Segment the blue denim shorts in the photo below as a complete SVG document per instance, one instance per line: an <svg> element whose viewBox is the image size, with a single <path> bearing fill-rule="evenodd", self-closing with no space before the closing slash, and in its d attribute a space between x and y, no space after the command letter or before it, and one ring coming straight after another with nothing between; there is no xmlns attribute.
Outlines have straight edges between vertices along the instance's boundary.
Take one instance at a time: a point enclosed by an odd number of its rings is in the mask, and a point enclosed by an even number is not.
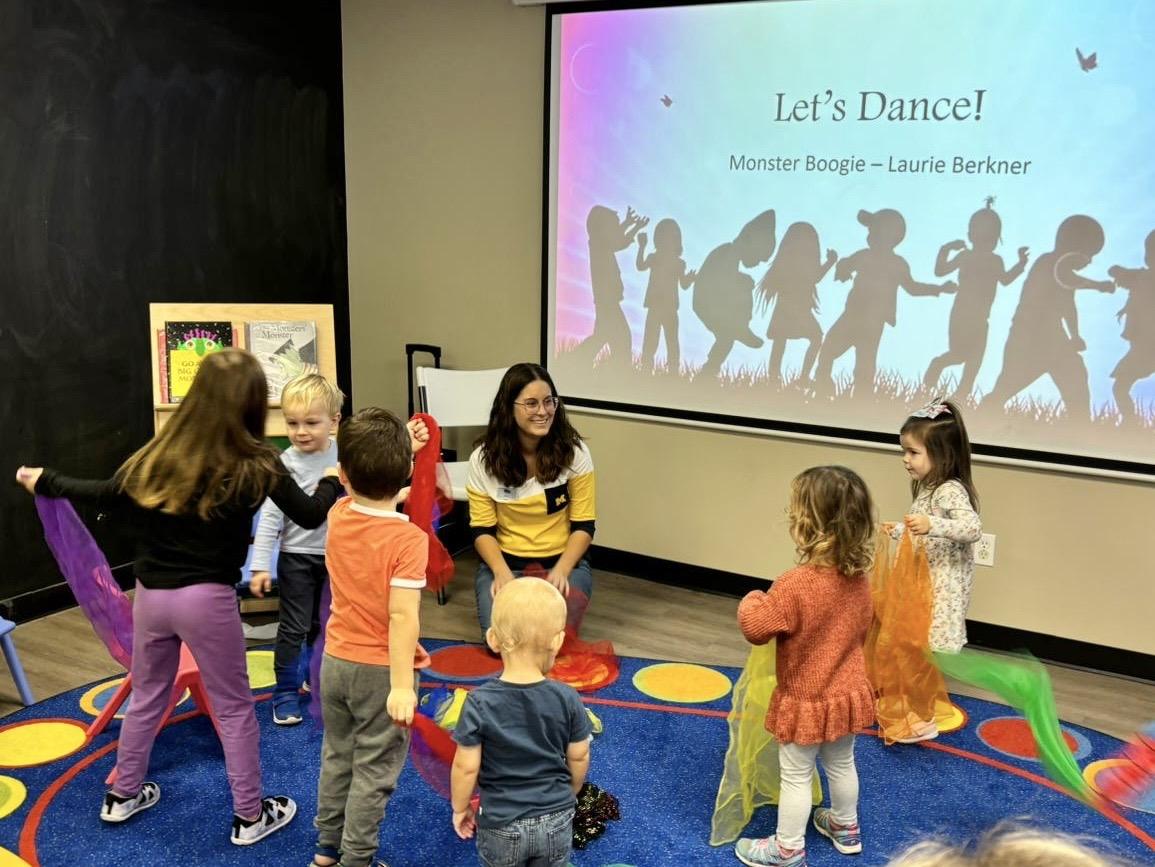
<svg viewBox="0 0 1155 867"><path fill-rule="evenodd" d="M477 849L483 867L566 867L572 847L574 808L535 817L520 819L500 828L477 828Z"/></svg>

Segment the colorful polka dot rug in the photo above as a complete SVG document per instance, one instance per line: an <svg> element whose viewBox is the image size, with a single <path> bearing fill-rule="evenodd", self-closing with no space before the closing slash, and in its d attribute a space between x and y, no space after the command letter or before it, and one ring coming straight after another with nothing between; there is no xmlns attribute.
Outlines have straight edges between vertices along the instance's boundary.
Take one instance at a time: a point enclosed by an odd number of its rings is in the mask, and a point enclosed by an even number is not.
<svg viewBox="0 0 1155 867"><path fill-rule="evenodd" d="M148 864L300 866L308 863L315 838L312 826L322 733L308 713L297 727L274 727L268 700L273 680L271 651L256 649L247 655L261 733L260 748L266 793L291 795L300 809L289 827L253 847L230 845L231 808L221 749L209 719L197 712L194 698L186 696L156 740L148 776L162 787L160 804L120 825L105 825L98 816L106 779L114 764L119 722L116 717L91 738L87 730L118 695L122 678L113 678L57 696L0 720L0 867ZM578 687L595 724L589 780L616 798L620 816L570 857L574 867L661 867L739 864L730 845L710 846L711 818L727 745L727 716L738 669L622 657L619 671L584 669ZM1043 776L1028 727L1012 709L990 702L955 696L937 740L889 748L876 736L864 733L856 743L864 850L856 865L880 865L909 844L931 835L964 842L1006 819L1028 819L1044 827L1094 837L1119 854L1141 863L1155 863L1155 791L1135 796L1134 802L1099 812L1069 796ZM383 822L378 857L392 867L449 867L478 864L475 844L455 837L448 803L408 764ZM499 673L500 663L476 645L427 640L433 664L422 676L422 695L438 700L441 717L460 707L462 692ZM1063 723L1062 736L1091 785L1117 765L1121 741L1090 729ZM807 841L808 863L821 867L847 864L828 842L811 831ZM773 834L777 810L772 806L757 810L744 834L751 837Z"/></svg>

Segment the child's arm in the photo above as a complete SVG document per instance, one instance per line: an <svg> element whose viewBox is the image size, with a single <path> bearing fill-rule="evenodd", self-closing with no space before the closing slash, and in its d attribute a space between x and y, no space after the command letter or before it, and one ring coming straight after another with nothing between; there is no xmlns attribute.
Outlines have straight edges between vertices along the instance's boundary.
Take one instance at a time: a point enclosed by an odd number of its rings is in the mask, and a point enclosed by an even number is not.
<svg viewBox="0 0 1155 867"><path fill-rule="evenodd" d="M774 592L774 587L770 592L750 591L741 602L738 609L738 624L747 642L758 645L766 644L777 635L791 631L790 614L782 603L783 594Z"/></svg>
<svg viewBox="0 0 1155 867"><path fill-rule="evenodd" d="M1149 269L1137 269L1127 268L1123 266L1115 265L1108 268L1108 274L1112 279L1117 287L1132 290L1138 288L1144 277L1148 275Z"/></svg>
<svg viewBox="0 0 1155 867"><path fill-rule="evenodd" d="M1024 271L1028 261L1029 255L1029 248L1025 246L1018 248L1018 259L1015 265L1004 273L999 279L1000 283L1005 286L1015 281Z"/></svg>
<svg viewBox="0 0 1155 867"><path fill-rule="evenodd" d="M695 282L697 274L697 270L687 269L684 261L682 261L681 266L683 270L679 281L682 289L685 290L689 289Z"/></svg>
<svg viewBox="0 0 1155 867"><path fill-rule="evenodd" d="M578 741L572 742L568 745L566 753L566 763L571 775L571 788L575 795L579 793L586 779L590 761L590 741L588 737Z"/></svg>
<svg viewBox="0 0 1155 867"><path fill-rule="evenodd" d="M17 471L16 479L29 493L56 498L82 499L100 506L110 506L125 503L128 499L115 479L99 480L87 480L77 479L62 475L51 469L21 466Z"/></svg>
<svg viewBox="0 0 1155 867"><path fill-rule="evenodd" d="M272 553L283 527L283 515L279 508L270 499L266 499L260 510L257 526L254 535L249 587L254 596L259 598L271 590L272 581L270 572L272 560Z"/></svg>
<svg viewBox="0 0 1155 867"><path fill-rule="evenodd" d="M942 245L937 255L935 266L935 275L942 278L958 268L960 264L961 252L966 250L966 243L960 239ZM955 253L953 257L949 255Z"/></svg>
<svg viewBox="0 0 1155 867"><path fill-rule="evenodd" d="M1064 256L1056 264L1054 268L1054 275L1059 285L1069 290L1091 289L1106 293L1115 292L1115 283L1110 280L1101 281L1092 279L1076 272L1078 268L1085 267L1085 265L1077 265L1072 261L1070 256Z"/></svg>
<svg viewBox="0 0 1155 867"><path fill-rule="evenodd" d="M616 248L618 251L624 249L632 244L636 235L640 229L645 227L649 223L649 218L639 216L632 208L628 208L626 218L621 222L620 227L622 231L621 242Z"/></svg>
<svg viewBox="0 0 1155 867"><path fill-rule="evenodd" d="M846 282L858 271L859 265L864 251L859 251L845 258L838 260L835 270L835 280L839 282Z"/></svg>
<svg viewBox="0 0 1155 867"><path fill-rule="evenodd" d="M834 266L838 260L836 251L828 248L825 262L821 263L815 277L814 284L820 283Z"/></svg>
<svg viewBox="0 0 1155 867"><path fill-rule="evenodd" d="M932 284L914 280L910 273L909 264L902 259L900 285L909 295L916 296L937 296L946 292L954 292L957 288L957 284L953 281L947 281L941 284Z"/></svg>
<svg viewBox="0 0 1155 867"><path fill-rule="evenodd" d="M453 813L452 825L461 839L470 839L475 833L476 823L471 801L476 788L482 757L482 745L466 746L458 744L451 770L451 802Z"/></svg>
<svg viewBox="0 0 1155 867"><path fill-rule="evenodd" d="M390 716L398 725L409 725L412 721L416 705L413 663L415 659L419 627L420 593L425 584L428 561L428 540L423 532L412 527L407 527L410 533L392 566L389 582L388 604L389 616L388 646L390 662L390 691L386 705Z"/></svg>
<svg viewBox="0 0 1155 867"><path fill-rule="evenodd" d="M940 484L931 495L931 509L944 512L944 516L928 515L908 515L905 520L906 528L913 534L945 538L958 543L973 543L979 541L982 535L982 525L980 517L973 507L965 488L957 480Z"/></svg>
<svg viewBox="0 0 1155 867"><path fill-rule="evenodd" d="M646 233L642 232L637 234L637 240L638 248L636 258L636 268L640 271L649 269L651 265L651 261L652 257L645 257L645 250L648 239Z"/></svg>
<svg viewBox="0 0 1155 867"><path fill-rule="evenodd" d="M282 466L282 474L278 476L268 496L276 504L287 518L305 529L315 529L325 522L329 510L344 490L334 471L326 471L326 475L320 480L314 493L310 496L299 487L288 471Z"/></svg>

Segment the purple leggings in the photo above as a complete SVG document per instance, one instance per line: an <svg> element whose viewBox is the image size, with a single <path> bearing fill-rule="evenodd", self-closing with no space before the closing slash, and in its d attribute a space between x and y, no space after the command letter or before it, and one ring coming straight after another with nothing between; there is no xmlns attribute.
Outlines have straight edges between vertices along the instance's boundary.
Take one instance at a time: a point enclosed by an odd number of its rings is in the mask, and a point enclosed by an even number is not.
<svg viewBox="0 0 1155 867"><path fill-rule="evenodd" d="M262 789L259 750L259 733L247 671L246 648L234 587L207 582L176 589L148 589L137 583L133 607L134 633L131 703L121 727L117 758L117 779L112 791L120 796L136 796L145 778L151 750L169 702L178 669L181 641L187 644L198 665L219 726L226 768L236 814L249 819L260 814Z"/></svg>

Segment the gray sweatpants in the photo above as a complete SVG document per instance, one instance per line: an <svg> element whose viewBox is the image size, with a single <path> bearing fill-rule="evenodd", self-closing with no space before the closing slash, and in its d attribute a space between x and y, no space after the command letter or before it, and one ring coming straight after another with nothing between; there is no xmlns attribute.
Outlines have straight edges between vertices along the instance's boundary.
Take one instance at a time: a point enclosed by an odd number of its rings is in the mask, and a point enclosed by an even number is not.
<svg viewBox="0 0 1155 867"><path fill-rule="evenodd" d="M387 714L386 701L390 687L390 667L346 661L324 654L320 675L320 697L325 728L318 791L318 806L315 824L318 831L318 846L336 848L342 851L341 863L347 867L368 867L377 851L380 824L405 762L410 740L409 730L395 725Z"/></svg>

